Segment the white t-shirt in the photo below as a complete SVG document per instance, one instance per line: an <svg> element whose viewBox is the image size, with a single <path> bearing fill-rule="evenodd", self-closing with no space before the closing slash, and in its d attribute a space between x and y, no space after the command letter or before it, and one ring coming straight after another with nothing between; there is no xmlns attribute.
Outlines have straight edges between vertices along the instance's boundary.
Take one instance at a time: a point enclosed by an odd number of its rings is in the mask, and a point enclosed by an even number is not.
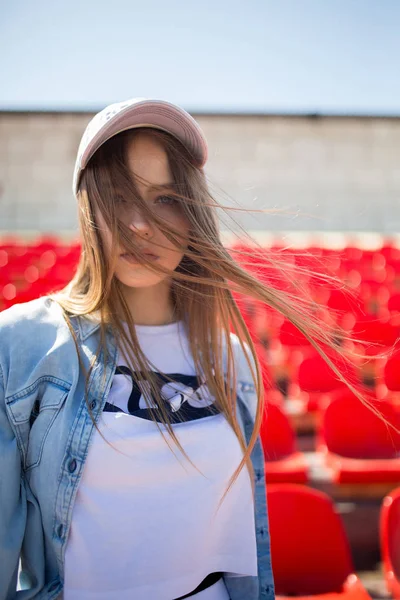
<svg viewBox="0 0 400 600"><path fill-rule="evenodd" d="M173 451L169 448L151 417L141 390L132 380L126 362L119 356L109 396L98 425L103 435L113 446L108 445L95 429L76 498L65 556L64 599L70 600L173 600L191 592L211 573L224 572L228 576L257 575L257 561L253 498L248 470L245 466L216 514L218 503L243 455L235 434L223 415L217 411L207 386L196 377L188 342L182 322L159 326L135 326L139 341L146 356L159 370L173 378L176 384L167 383L160 377L160 387L165 406L174 422L174 431L195 466L191 465L168 434L166 427L160 424ZM211 587L194 595L192 600L230 600L222 578Z"/></svg>

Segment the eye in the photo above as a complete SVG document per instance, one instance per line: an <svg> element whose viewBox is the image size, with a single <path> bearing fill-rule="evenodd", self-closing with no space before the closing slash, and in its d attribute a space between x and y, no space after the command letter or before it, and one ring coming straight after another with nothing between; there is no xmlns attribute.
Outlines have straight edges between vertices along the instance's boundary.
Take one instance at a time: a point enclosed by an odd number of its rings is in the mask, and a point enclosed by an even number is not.
<svg viewBox="0 0 400 600"><path fill-rule="evenodd" d="M177 202L176 198L172 197L173 196L161 195L163 196L159 196L155 201L156 203L164 205L172 205L176 203Z"/></svg>

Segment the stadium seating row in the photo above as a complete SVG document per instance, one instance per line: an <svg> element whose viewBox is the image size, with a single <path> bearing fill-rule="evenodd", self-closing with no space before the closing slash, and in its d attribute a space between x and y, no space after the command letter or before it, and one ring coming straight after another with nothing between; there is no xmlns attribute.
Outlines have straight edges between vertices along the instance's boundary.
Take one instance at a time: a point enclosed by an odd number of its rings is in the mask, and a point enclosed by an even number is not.
<svg viewBox="0 0 400 600"><path fill-rule="evenodd" d="M288 600L293 597L311 600L367 600L371 598L355 572L350 547L342 521L331 499L322 492L300 484L289 484L269 483L267 487L267 494L271 541L271 554L277 600ZM396 488L383 499L380 515L380 545L387 591L396 600L400 600L400 488Z"/></svg>
<svg viewBox="0 0 400 600"><path fill-rule="evenodd" d="M375 401L372 408L380 414L378 415L345 390L341 390L323 412L319 429L317 433L316 450L322 456L322 464L331 474L331 481L335 484L365 484L390 483L395 486L400 480L400 410L398 405L385 401ZM276 402L267 402L260 433L264 451L266 478L268 483L290 482L295 483L307 483L309 479L309 467L305 455L298 451L295 433L287 415Z"/></svg>
<svg viewBox="0 0 400 600"><path fill-rule="evenodd" d="M263 379L267 397L266 410L261 432L265 461L274 576L278 598L303 597L328 600L370 598L355 572L343 526L331 499L324 493L311 487L313 483L307 456L298 450L293 406L297 415L316 415L315 450L336 485L352 484L368 486L375 483L385 483L395 488L400 480L400 436L354 397L330 369L304 336L286 319L249 298L237 297L242 313L255 341L263 369ZM367 250L348 245L339 251L321 247L309 247L303 250L296 250L276 244L259 254L251 251L245 266L267 280L272 277L274 285L289 290L300 281L307 293L330 312L321 312L321 320L330 319L359 340L360 361L346 368L346 374L372 403L373 407L394 427L400 429L400 352L395 348L400 332L400 249L388 243L376 250ZM25 302L66 286L75 272L80 254L79 242L66 243L49 236L27 243L17 238L0 239L0 311L17 302ZM381 512L381 550L388 592L400 600L400 488L384 497ZM279 279L269 266L268 257L271 252L281 261L292 280ZM330 272L348 285L343 289L332 285L322 275ZM316 271L311 275L294 268Z"/></svg>

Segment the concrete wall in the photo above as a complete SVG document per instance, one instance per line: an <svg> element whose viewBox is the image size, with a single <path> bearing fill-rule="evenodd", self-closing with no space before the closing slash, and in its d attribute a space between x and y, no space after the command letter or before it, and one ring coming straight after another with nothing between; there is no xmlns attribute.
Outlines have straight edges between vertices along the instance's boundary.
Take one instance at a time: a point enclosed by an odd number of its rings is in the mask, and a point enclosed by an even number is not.
<svg viewBox="0 0 400 600"><path fill-rule="evenodd" d="M233 206L284 211L278 214L266 214L231 212L232 216L245 227L252 230L321 231L372 231L388 233L400 231L400 119L321 117L195 115L205 133L209 143L210 157L206 170L212 191L220 202ZM76 206L71 189L73 167L80 138L92 114L72 113L0 113L0 197L1 215L0 230L17 231L28 230L74 232L77 224ZM224 213L222 217L222 228L231 221Z"/></svg>

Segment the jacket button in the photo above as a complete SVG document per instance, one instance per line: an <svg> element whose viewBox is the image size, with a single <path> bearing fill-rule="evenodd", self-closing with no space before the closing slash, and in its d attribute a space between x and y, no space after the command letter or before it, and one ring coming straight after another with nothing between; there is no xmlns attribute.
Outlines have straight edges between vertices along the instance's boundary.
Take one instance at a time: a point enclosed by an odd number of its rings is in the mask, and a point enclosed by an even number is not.
<svg viewBox="0 0 400 600"><path fill-rule="evenodd" d="M48 589L49 594L50 593L54 591L58 586L59 584L59 580L58 582L57 580L53 582Z"/></svg>
<svg viewBox="0 0 400 600"><path fill-rule="evenodd" d="M97 403L97 401L95 400L93 400L90 405L91 410L92 410L96 407Z"/></svg>
<svg viewBox="0 0 400 600"><path fill-rule="evenodd" d="M76 470L77 466L77 463L75 459L73 459L69 462L68 467L68 469L70 473L72 473Z"/></svg>

